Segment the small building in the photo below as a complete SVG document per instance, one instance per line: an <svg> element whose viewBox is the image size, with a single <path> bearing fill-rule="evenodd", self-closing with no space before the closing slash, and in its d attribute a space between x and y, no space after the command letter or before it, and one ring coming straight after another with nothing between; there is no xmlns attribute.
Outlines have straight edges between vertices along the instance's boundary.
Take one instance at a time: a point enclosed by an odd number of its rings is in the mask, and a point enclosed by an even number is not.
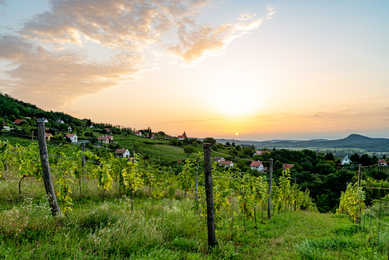
<svg viewBox="0 0 389 260"><path fill-rule="evenodd" d="M25 119L16 119L14 122L15 125L20 125L25 122Z"/></svg>
<svg viewBox="0 0 389 260"><path fill-rule="evenodd" d="M291 170L294 166L294 164L284 163L282 167L284 171L285 170Z"/></svg>
<svg viewBox="0 0 389 260"><path fill-rule="evenodd" d="M234 166L234 163L232 161L224 160L223 161L219 161L218 164L219 166L223 166L225 168L229 168Z"/></svg>
<svg viewBox="0 0 389 260"><path fill-rule="evenodd" d="M7 131L11 131L11 127L7 126L3 126L3 130Z"/></svg>
<svg viewBox="0 0 389 260"><path fill-rule="evenodd" d="M142 131L139 130L135 132L136 136L140 137L144 136L143 135Z"/></svg>
<svg viewBox="0 0 389 260"><path fill-rule="evenodd" d="M53 136L51 133L45 133L45 138L48 140L46 141L50 141Z"/></svg>
<svg viewBox="0 0 389 260"><path fill-rule="evenodd" d="M263 155L267 153L269 153L269 151L265 150L258 150L252 155L255 156L259 156Z"/></svg>
<svg viewBox="0 0 389 260"><path fill-rule="evenodd" d="M178 140L182 141L188 138L187 137L185 130L184 133L181 135L177 136Z"/></svg>
<svg viewBox="0 0 389 260"><path fill-rule="evenodd" d="M342 166L346 165L350 165L352 161L350 159L348 155L347 155L341 160L341 164Z"/></svg>
<svg viewBox="0 0 389 260"><path fill-rule="evenodd" d="M258 161L258 160L256 161L252 161L250 165L250 168L253 170L255 170L259 172L263 172L265 169L264 165L263 165L262 161Z"/></svg>
<svg viewBox="0 0 389 260"><path fill-rule="evenodd" d="M129 158L130 157L130 153L128 149L121 148L123 149L116 149L115 151L115 155L119 157L125 158Z"/></svg>
<svg viewBox="0 0 389 260"><path fill-rule="evenodd" d="M111 129L109 128L104 128L105 133L110 134L111 133Z"/></svg>
<svg viewBox="0 0 389 260"><path fill-rule="evenodd" d="M213 160L218 163L225 161L225 158L223 157L214 157Z"/></svg>
<svg viewBox="0 0 389 260"><path fill-rule="evenodd" d="M113 142L113 136L99 136L98 139L99 142L105 144L111 144L109 143Z"/></svg>
<svg viewBox="0 0 389 260"><path fill-rule="evenodd" d="M386 160L382 159L378 161L378 166L381 167L387 167L388 166L388 162Z"/></svg>
<svg viewBox="0 0 389 260"><path fill-rule="evenodd" d="M76 134L66 134L66 138L70 140L72 144L73 143L77 143L78 142L78 138Z"/></svg>
<svg viewBox="0 0 389 260"><path fill-rule="evenodd" d="M58 119L56 122L60 124L64 124L66 122L62 121L64 120Z"/></svg>

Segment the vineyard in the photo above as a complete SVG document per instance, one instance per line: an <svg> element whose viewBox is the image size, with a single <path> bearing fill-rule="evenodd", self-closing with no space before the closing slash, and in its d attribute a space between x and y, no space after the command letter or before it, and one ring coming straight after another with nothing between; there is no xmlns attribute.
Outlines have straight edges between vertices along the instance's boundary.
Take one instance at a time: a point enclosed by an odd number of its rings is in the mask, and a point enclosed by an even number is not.
<svg viewBox="0 0 389 260"><path fill-rule="evenodd" d="M134 154L131 159L116 157L108 151L92 151L76 145L52 145L48 147L48 159L61 214L60 218L48 219L50 208L43 192L42 169L38 144L16 145L1 140L0 145L2 213L0 230L3 241L0 248L7 249L10 257L24 257L8 248L20 246L31 239L47 239L58 236L63 240L64 232L75 232L74 228L81 230L85 242L79 246L92 250L84 255L79 251L61 252L64 256L109 258L113 256L151 259L167 254L160 259L197 259L206 257L231 258L250 257L254 259L262 255L267 258L288 253L274 251L274 245L268 245L273 236L281 236L280 228L299 227L303 234L306 227L301 227L301 220L308 227L317 221L326 221L326 225L333 227L332 233L324 227L325 234L333 239L321 240L307 230L303 239L288 238L296 244L285 243L291 255L309 259L327 259L332 256L348 259L355 257L353 249L361 247L360 256L380 258L379 249L383 254L386 241L382 231L380 242L372 238L378 233L366 227L366 220L374 206L365 212L365 192L355 184L350 184L341 197L338 215L330 217L318 213L308 190L301 190L297 184L293 183L290 171L286 169L276 181L271 182L268 175L255 176L237 169L224 168L212 163L212 184L217 247L209 248L206 241L207 225L207 210L204 169L204 153L197 152L183 162L179 172L171 167L163 166L147 160L140 154ZM129 244L121 245L115 236L115 232L120 236L120 227L135 235L132 240L121 238ZM47 234L38 226L43 224L37 217L45 219L45 228L62 234ZM145 237L158 233L160 237L149 241ZM348 215L353 223L359 223L362 217L363 228L352 223L343 214ZM162 241L170 246L166 248L154 246ZM362 182L370 186L375 185L370 178ZM345 229L346 234L339 239L339 231ZM111 243L104 248L100 248L101 243ZM145 245L141 246L138 234ZM165 238L164 231L171 235ZM332 247L325 243L335 243ZM3 253L2 257L7 257L7 253ZM174 236L169 232L177 232ZM153 249L148 250L147 244ZM154 250L159 253L153 255Z"/></svg>

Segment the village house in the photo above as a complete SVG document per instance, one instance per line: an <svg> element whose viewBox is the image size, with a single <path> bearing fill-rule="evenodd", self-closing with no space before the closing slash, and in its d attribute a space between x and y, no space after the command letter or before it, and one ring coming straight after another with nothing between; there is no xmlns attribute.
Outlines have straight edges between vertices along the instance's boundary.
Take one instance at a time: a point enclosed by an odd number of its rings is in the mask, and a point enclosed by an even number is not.
<svg viewBox="0 0 389 260"><path fill-rule="evenodd" d="M62 121L64 120L58 119L56 122L60 124L64 124L66 122Z"/></svg>
<svg viewBox="0 0 389 260"><path fill-rule="evenodd" d="M387 167L388 166L388 162L386 160L382 159L378 161L378 166L381 167Z"/></svg>
<svg viewBox="0 0 389 260"><path fill-rule="evenodd" d="M181 135L177 136L178 140L182 141L188 138L187 137L185 130L184 133Z"/></svg>
<svg viewBox="0 0 389 260"><path fill-rule="evenodd" d="M108 144L112 142L113 142L113 136L99 136L98 139L99 142L104 144Z"/></svg>
<svg viewBox="0 0 389 260"><path fill-rule="evenodd" d="M73 143L77 143L78 142L78 138L76 134L66 134L66 138L70 140L72 144Z"/></svg>
<svg viewBox="0 0 389 260"><path fill-rule="evenodd" d="M253 170L255 170L259 172L263 172L265 169L264 165L263 165L262 161L252 161L250 165L250 168Z"/></svg>
<svg viewBox="0 0 389 260"><path fill-rule="evenodd" d="M139 130L135 132L136 136L141 137L143 136L142 131Z"/></svg>
<svg viewBox="0 0 389 260"><path fill-rule="evenodd" d="M267 153L269 153L269 151L265 150L258 150L252 155L255 156L259 156L263 155Z"/></svg>
<svg viewBox="0 0 389 260"><path fill-rule="evenodd" d="M12 130L11 129L11 127L7 126L3 126L3 130L8 131Z"/></svg>
<svg viewBox="0 0 389 260"><path fill-rule="evenodd" d="M225 168L229 168L234 166L234 163L232 161L224 160L223 161L219 161L218 164L219 166L223 166Z"/></svg>
<svg viewBox="0 0 389 260"><path fill-rule="evenodd" d="M115 155L119 157L125 158L129 158L130 157L130 153L128 149L121 148L123 149L116 149L115 151Z"/></svg>
<svg viewBox="0 0 389 260"><path fill-rule="evenodd" d="M48 140L46 141L50 141L53 136L51 133L45 133L45 138Z"/></svg>
<svg viewBox="0 0 389 260"><path fill-rule="evenodd" d="M291 170L294 166L294 164L284 163L282 167L284 171L285 170Z"/></svg>
<svg viewBox="0 0 389 260"><path fill-rule="evenodd" d="M215 162L219 163L225 161L225 158L223 157L215 157L213 158Z"/></svg>
<svg viewBox="0 0 389 260"><path fill-rule="evenodd" d="M346 165L350 165L352 161L350 159L348 155L347 155L341 160L341 164L342 166Z"/></svg>
<svg viewBox="0 0 389 260"><path fill-rule="evenodd" d="M15 125L21 125L24 121L25 123L25 119L16 119L14 122Z"/></svg>

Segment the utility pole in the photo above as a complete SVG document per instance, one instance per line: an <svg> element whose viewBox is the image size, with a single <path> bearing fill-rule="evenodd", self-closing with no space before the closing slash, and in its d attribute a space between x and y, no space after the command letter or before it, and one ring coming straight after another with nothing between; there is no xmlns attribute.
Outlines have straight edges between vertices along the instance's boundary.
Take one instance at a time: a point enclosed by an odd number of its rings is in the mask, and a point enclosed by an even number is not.
<svg viewBox="0 0 389 260"><path fill-rule="evenodd" d="M217 245L217 243L215 231L215 222L214 207L213 192L212 175L211 152L211 148L212 144L208 143L204 143L203 145L204 155L204 162L205 184L206 197L207 209L207 216L208 238L208 245L209 247L213 247Z"/></svg>
<svg viewBox="0 0 389 260"><path fill-rule="evenodd" d="M268 215L268 219L271 219L271 195L272 183L273 167L273 159L270 159L269 179L268 194L268 207L267 211Z"/></svg>
<svg viewBox="0 0 389 260"><path fill-rule="evenodd" d="M48 152L46 143L45 132L45 123L46 119L41 118L37 120L38 126L38 140L43 174L43 179L46 191L53 216L60 216L62 215L58 204L51 176L48 156Z"/></svg>

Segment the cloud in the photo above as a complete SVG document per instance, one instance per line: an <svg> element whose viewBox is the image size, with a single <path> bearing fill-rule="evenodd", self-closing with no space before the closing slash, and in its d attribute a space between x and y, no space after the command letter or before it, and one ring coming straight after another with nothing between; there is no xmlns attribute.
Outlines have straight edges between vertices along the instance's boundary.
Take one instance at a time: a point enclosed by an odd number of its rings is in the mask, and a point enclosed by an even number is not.
<svg viewBox="0 0 389 260"><path fill-rule="evenodd" d="M26 23L20 34L27 38L42 40L53 43L67 43L82 44L83 39L91 40L111 48L139 49L159 41L163 33L168 31L177 22L182 22L195 15L198 9L205 5L207 1L201 0L184 0L182 1L170 0L69 0L51 0L52 9L39 15L32 20Z"/></svg>
<svg viewBox="0 0 389 260"><path fill-rule="evenodd" d="M16 92L18 96L24 99L46 104L50 107L61 105L70 100L76 97L101 90L101 89L115 85L126 79L139 70L140 58L136 56L116 57L116 62L105 65L89 63L85 63L80 57L72 53L66 52L51 53L42 47L35 47L31 44L20 38L12 36L7 36L0 39L0 58L6 59L10 64L10 69L7 70L7 74L15 80L9 80L1 82L8 88L12 90L11 93Z"/></svg>
<svg viewBox="0 0 389 260"><path fill-rule="evenodd" d="M236 23L222 25L214 28L207 26L201 26L191 23L178 23L178 35L180 40L178 44L169 47L169 50L178 56L189 62L199 58L212 51L216 51L226 47L235 39L239 38L249 32L259 28L263 21L263 18L255 18L254 16L243 14L238 18Z"/></svg>
<svg viewBox="0 0 389 260"><path fill-rule="evenodd" d="M0 86L10 90L10 94L35 102L41 102L49 107L58 106L79 96L96 92L102 89L117 85L133 76L147 66L145 58L147 50L164 48L189 62L202 57L210 52L224 48L233 40L259 27L263 20L252 15L241 16L235 23L216 26L207 26L196 24L197 17L203 8L207 6L210 0L71 0L50 0L51 8L27 21L20 30L10 35L0 35L0 60L5 60L8 65L4 71L6 78L0 78ZM86 54L91 43L110 53L105 63L92 62L94 58L81 55ZM166 38L174 42L166 44ZM4 4L5 0L0 0Z"/></svg>

